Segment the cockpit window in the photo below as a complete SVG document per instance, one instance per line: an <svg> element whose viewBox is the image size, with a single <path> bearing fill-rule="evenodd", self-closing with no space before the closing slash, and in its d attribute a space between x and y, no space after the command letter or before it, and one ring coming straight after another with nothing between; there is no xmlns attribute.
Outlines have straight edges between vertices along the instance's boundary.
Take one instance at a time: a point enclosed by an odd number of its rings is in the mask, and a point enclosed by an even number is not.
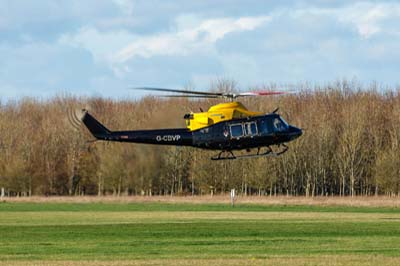
<svg viewBox="0 0 400 266"><path fill-rule="evenodd" d="M286 129L290 128L289 127L289 125L282 117L278 118L282 121L285 126Z"/></svg>
<svg viewBox="0 0 400 266"><path fill-rule="evenodd" d="M282 118L278 117L276 118L274 118L273 123L273 127L275 132L282 132L287 130L288 129L288 125Z"/></svg>
<svg viewBox="0 0 400 266"><path fill-rule="evenodd" d="M259 132L264 135L271 133L270 119L264 118L266 119L259 120L258 125Z"/></svg>

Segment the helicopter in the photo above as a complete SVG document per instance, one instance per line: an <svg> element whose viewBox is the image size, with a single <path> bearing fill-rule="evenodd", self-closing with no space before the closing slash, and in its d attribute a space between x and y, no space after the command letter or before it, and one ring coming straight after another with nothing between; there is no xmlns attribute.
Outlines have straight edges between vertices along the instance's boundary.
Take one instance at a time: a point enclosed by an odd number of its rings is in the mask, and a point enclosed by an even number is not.
<svg viewBox="0 0 400 266"><path fill-rule="evenodd" d="M79 119L75 114L75 120L81 120L96 140L163 145L188 146L204 149L218 151L217 155L213 156L210 160L222 160L242 158L273 156L279 156L288 150L286 143L294 140L302 135L302 130L297 127L290 125L277 113L278 109L266 114L259 112L250 111L241 103L234 99L241 97L278 95L287 93L282 91L256 91L237 93L209 92L146 87L132 89L173 93L179 93L172 95L164 95L161 97L211 98L222 98L231 100L231 102L226 102L211 106L208 111L197 113L192 112L184 115L186 128L144 130L111 131L92 116L86 109L82 109ZM256 148L255 154L235 155L233 151L244 150L249 152ZM276 146L278 150L274 151Z"/></svg>

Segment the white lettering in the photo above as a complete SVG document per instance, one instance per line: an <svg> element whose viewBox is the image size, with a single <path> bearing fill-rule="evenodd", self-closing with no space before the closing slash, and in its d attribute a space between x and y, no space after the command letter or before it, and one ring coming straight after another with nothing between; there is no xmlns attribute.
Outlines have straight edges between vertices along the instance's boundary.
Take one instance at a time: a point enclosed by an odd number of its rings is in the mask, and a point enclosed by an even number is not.
<svg viewBox="0 0 400 266"><path fill-rule="evenodd" d="M180 135L164 135L162 136L158 135L157 137L156 135L156 140L160 142L161 141L169 142L174 141L179 141L181 137Z"/></svg>

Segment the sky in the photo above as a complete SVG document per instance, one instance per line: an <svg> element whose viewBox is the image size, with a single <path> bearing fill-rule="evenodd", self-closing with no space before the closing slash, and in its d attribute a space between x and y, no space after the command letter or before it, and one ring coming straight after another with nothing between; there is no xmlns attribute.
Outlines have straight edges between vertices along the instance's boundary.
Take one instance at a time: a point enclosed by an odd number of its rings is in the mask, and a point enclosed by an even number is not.
<svg viewBox="0 0 400 266"><path fill-rule="evenodd" d="M244 90L265 84L295 84L310 82L322 84L345 78L367 83L373 81L390 86L400 85L400 1L354 1L312 0L308 1L228 0L136 0L44 0L36 1L14 0L0 0L0 98L11 99L29 96L43 98L60 94L112 97L116 98L131 97L138 93L127 88L145 86L154 86L180 89L189 86L199 90L207 90L211 83L219 79L232 79Z"/></svg>

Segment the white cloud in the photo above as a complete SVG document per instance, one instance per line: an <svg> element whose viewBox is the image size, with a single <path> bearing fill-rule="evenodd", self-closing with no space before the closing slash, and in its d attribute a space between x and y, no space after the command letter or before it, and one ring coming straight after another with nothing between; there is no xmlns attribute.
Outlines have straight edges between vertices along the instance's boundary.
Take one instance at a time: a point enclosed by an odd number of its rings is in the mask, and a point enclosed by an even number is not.
<svg viewBox="0 0 400 266"><path fill-rule="evenodd" d="M250 31L260 26L270 20L269 16L253 17L227 18L220 18L201 20L195 16L180 16L175 21L175 29L162 33L141 36L123 29L117 30L101 31L92 26L85 26L81 28L75 33L68 33L64 34L58 39L58 43L64 45L82 48L90 52L97 63L104 64L112 69L116 77L123 78L125 74L131 72L126 62L135 57L150 58L156 56L186 56L194 54L215 54L214 44L228 34L235 32Z"/></svg>
<svg viewBox="0 0 400 266"><path fill-rule="evenodd" d="M272 18L268 16L260 16L258 17L243 17L235 19L231 18L208 19L200 22L196 25L187 26L181 19L179 24L177 30L171 32L152 35L148 36L140 37L116 53L114 60L120 64L136 56L147 58L158 55L181 55L183 56L197 52L204 52L212 50L214 43L229 33L253 30L254 29L269 21ZM187 24L194 24L192 22Z"/></svg>
<svg viewBox="0 0 400 266"><path fill-rule="evenodd" d="M134 40L135 36L125 30L109 31L101 32L93 27L82 27L77 33L73 34L68 33L63 35L59 38L58 43L75 47L82 47L89 51L97 62L111 63L113 56L115 52L122 48L128 43Z"/></svg>
<svg viewBox="0 0 400 266"><path fill-rule="evenodd" d="M383 3L361 2L356 2L349 5L335 8L306 8L297 10L293 13L295 17L304 18L310 15L324 17L329 17L333 18L338 22L349 26L350 27L354 28L361 37L367 39L379 33L397 34L399 32L392 29L392 25L385 23L386 20L395 19L400 20L400 3Z"/></svg>
<svg viewBox="0 0 400 266"><path fill-rule="evenodd" d="M364 3L360 3L349 7L344 8L341 12L337 12L337 15L340 22L348 23L352 24L356 27L359 34L364 38L368 38L382 31L385 31L382 24L384 19L391 17L400 17L400 4L380 4Z"/></svg>

